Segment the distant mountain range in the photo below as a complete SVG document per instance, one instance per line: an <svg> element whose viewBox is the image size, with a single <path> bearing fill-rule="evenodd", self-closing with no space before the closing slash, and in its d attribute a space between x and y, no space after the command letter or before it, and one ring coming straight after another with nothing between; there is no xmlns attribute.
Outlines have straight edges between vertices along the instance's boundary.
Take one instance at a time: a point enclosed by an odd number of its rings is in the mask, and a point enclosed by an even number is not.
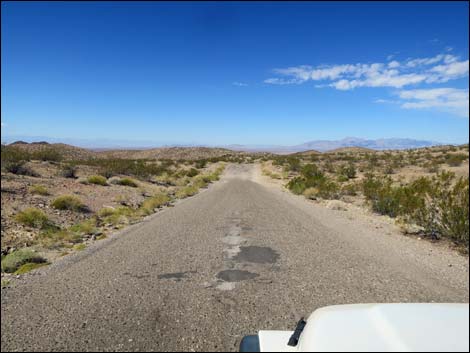
<svg viewBox="0 0 470 353"><path fill-rule="evenodd" d="M85 148L91 148L97 150L115 149L119 148L126 149L146 149L158 147L217 147L230 149L235 151L256 152L267 152L283 154L302 152L312 150L322 152L351 147L355 147L376 150L401 149L407 149L443 145L443 143L432 141L401 138L366 139L353 137L349 137L339 140L317 140L306 142L302 144L290 146L272 145L243 145L239 144L225 145L212 145L196 144L160 143L149 141L143 141L139 142L135 141L111 140L76 139L56 138L52 138L40 136L33 137L19 136L2 137L2 143L10 143L19 140L29 142L46 141L52 143L64 143Z"/></svg>
<svg viewBox="0 0 470 353"><path fill-rule="evenodd" d="M322 152L349 147L359 147L373 150L406 149L442 145L442 143L433 141L419 140L404 138L397 138L377 139L375 140L350 137L339 140L320 140L310 141L302 144L291 146L279 146L271 145L267 146L257 145L234 145L224 146L227 148L240 151L261 152L286 153L305 152L303 151L314 150Z"/></svg>

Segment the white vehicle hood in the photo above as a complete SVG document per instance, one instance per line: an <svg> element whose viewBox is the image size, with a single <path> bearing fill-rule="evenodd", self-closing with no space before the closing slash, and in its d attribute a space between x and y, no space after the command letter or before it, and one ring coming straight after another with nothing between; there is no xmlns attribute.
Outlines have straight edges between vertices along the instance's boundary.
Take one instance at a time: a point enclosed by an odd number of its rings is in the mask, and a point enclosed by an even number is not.
<svg viewBox="0 0 470 353"><path fill-rule="evenodd" d="M469 304L357 304L355 305L346 305L330 306L316 310L308 319L297 346L293 347L286 346L291 332L287 331L259 331L260 351L288 351L292 352L321 351L469 351Z"/></svg>

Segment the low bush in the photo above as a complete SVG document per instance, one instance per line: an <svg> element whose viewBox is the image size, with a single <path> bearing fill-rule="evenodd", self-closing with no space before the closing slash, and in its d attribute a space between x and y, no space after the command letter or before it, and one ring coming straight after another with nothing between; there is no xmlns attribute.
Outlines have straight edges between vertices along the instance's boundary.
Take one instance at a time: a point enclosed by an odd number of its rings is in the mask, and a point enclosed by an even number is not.
<svg viewBox="0 0 470 353"><path fill-rule="evenodd" d="M44 212L37 208L29 207L24 210L19 212L15 217L16 221L25 225L36 228L41 229L47 227L50 223L50 222L47 216Z"/></svg>
<svg viewBox="0 0 470 353"><path fill-rule="evenodd" d="M66 164L62 166L60 170L60 174L62 177L75 179L77 176L76 177L77 168L75 165L71 164Z"/></svg>
<svg viewBox="0 0 470 353"><path fill-rule="evenodd" d="M353 163L348 163L350 164L341 166L340 171L339 169L339 174L344 176L348 179L352 179L356 177L356 169Z"/></svg>
<svg viewBox="0 0 470 353"><path fill-rule="evenodd" d="M156 208L163 206L169 203L170 199L168 195L164 194L159 194L145 200L140 207L140 210L143 214L148 215L154 212Z"/></svg>
<svg viewBox="0 0 470 353"><path fill-rule="evenodd" d="M45 186L39 185L34 185L29 188L30 193L38 195L46 196L49 195L49 191L48 190Z"/></svg>
<svg viewBox="0 0 470 353"><path fill-rule="evenodd" d="M52 207L59 210L69 210L82 212L86 212L88 211L88 207L77 197L72 195L62 195L53 200L51 204Z"/></svg>
<svg viewBox="0 0 470 353"><path fill-rule="evenodd" d="M33 263L29 262L25 264L24 264L17 269L14 273L16 275L21 275L29 272L35 269L48 265L48 263L47 262L41 263Z"/></svg>
<svg viewBox="0 0 470 353"><path fill-rule="evenodd" d="M87 181L88 183L97 185L106 186L107 184L107 179L104 177L100 175L99 175L88 176Z"/></svg>
<svg viewBox="0 0 470 353"><path fill-rule="evenodd" d="M23 265L29 263L35 263L35 264L48 262L42 257L36 253L30 250L24 249L20 249L9 254L4 257L1 262L1 268L2 272L12 273L19 269Z"/></svg>
<svg viewBox="0 0 470 353"><path fill-rule="evenodd" d="M121 178L123 179L118 179L115 183L119 185L133 187L137 187L138 185L136 181L130 178Z"/></svg>
<svg viewBox="0 0 470 353"><path fill-rule="evenodd" d="M47 229L39 234L38 241L43 247L50 249L60 249L64 247L70 247L74 244L79 243L83 240L81 234L77 233L64 229Z"/></svg>
<svg viewBox="0 0 470 353"><path fill-rule="evenodd" d="M456 167L461 165L464 160L468 159L468 157L467 155L458 153L459 154L448 154L445 156L446 162L449 166Z"/></svg>
<svg viewBox="0 0 470 353"><path fill-rule="evenodd" d="M93 234L97 229L97 225L96 218L92 217L92 218L86 220L75 224L73 225L69 228L72 232L80 234Z"/></svg>
<svg viewBox="0 0 470 353"><path fill-rule="evenodd" d="M195 185L190 185L192 186L187 186L180 189L176 191L175 196L178 198L184 198L195 195L199 190L199 187Z"/></svg>

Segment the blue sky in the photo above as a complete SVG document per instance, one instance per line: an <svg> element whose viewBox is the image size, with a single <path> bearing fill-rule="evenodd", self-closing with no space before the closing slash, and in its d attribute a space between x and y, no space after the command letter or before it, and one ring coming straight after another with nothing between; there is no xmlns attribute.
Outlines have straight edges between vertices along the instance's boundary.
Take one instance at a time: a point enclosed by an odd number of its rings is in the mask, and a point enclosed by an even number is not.
<svg viewBox="0 0 470 353"><path fill-rule="evenodd" d="M469 23L467 2L396 2L235 3L82 2L2 2L2 80L2 136L38 136L98 140L153 141L157 143L244 144L296 144L315 139L338 139L348 136L368 138L405 137L455 143L468 142L468 93Z"/></svg>

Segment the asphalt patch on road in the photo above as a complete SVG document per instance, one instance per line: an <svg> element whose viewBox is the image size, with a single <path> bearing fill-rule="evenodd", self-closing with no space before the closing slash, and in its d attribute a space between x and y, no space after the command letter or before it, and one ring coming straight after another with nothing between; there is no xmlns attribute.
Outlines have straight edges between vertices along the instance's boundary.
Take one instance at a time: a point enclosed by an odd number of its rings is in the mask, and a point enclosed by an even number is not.
<svg viewBox="0 0 470 353"><path fill-rule="evenodd" d="M227 282L238 282L255 278L259 276L257 273L253 273L248 271L240 270L226 270L222 271L217 274L217 278Z"/></svg>
<svg viewBox="0 0 470 353"><path fill-rule="evenodd" d="M158 275L157 278L160 279L173 279L177 281L181 281L183 279L188 278L186 277L190 274L196 273L196 271L188 271L184 272L168 273Z"/></svg>
<svg viewBox="0 0 470 353"><path fill-rule="evenodd" d="M268 263L272 264L277 262L279 258L279 254L275 251L269 247L251 246L244 247L240 247L240 251L233 259L234 261L239 262L247 262L263 264Z"/></svg>

